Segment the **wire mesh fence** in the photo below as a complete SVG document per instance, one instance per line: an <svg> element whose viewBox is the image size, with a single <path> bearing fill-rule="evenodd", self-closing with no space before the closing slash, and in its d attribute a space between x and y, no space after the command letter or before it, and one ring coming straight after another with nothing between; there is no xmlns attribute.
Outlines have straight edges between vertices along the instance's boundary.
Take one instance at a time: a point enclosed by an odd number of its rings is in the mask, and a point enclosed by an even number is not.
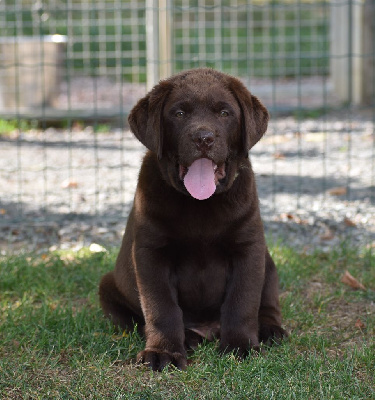
<svg viewBox="0 0 375 400"><path fill-rule="evenodd" d="M375 163L374 126L375 80L374 1L272 1L162 0L132 1L106 0L87 2L79 0L15 1L0 1L0 244L4 248L13 242L21 248L30 242L34 248L61 241L72 243L97 234L99 240L118 240L131 204L143 150L128 131L126 119L131 107L158 79L187 68L207 66L238 76L268 107L272 115L267 135L252 151L252 161L257 174L263 214L269 231L279 238L297 227L304 232L313 232L318 241L330 247L340 235L348 233L361 242L374 243Z"/></svg>
<svg viewBox="0 0 375 400"><path fill-rule="evenodd" d="M241 76L270 77L289 77L297 74L309 76L314 75L326 75L328 71L328 2L313 6L309 3L268 3L235 1L215 3L210 7L199 3L192 8L190 1L175 2L173 13L173 29L175 33L173 42L175 69L192 68L203 64Z"/></svg>

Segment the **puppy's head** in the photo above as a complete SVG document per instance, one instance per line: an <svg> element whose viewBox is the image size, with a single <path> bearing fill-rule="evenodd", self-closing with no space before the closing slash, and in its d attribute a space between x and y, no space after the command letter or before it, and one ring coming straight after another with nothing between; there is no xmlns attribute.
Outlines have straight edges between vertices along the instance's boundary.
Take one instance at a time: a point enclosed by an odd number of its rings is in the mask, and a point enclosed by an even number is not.
<svg viewBox="0 0 375 400"><path fill-rule="evenodd" d="M159 83L134 107L129 116L129 124L136 137L149 149L157 154L163 175L166 181L178 190L201 200L227 190L232 186L241 164L251 148L262 136L266 132L269 115L266 109L256 97L252 95L238 79L211 69L194 69L176 75Z"/></svg>

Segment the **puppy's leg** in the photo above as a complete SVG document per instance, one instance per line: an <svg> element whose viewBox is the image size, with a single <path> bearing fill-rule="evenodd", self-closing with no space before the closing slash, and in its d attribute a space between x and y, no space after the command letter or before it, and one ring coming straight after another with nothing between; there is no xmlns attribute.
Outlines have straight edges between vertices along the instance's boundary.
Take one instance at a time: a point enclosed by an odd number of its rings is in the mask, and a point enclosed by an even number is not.
<svg viewBox="0 0 375 400"><path fill-rule="evenodd" d="M184 344L185 339L183 317L182 311L178 304L177 288L173 283L173 278L171 278L172 262L164 248L152 248L147 240L147 236L142 234L137 237L138 247L134 250L138 288L140 296L143 314L145 318L145 324L146 348L137 355L138 361L147 364L154 370L160 371L168 364L172 364L181 369L185 369L187 364L186 351ZM147 232L151 229L140 230L140 233Z"/></svg>
<svg viewBox="0 0 375 400"><path fill-rule="evenodd" d="M265 256L264 258L265 247L264 243L260 242L239 250L232 261L232 272L227 285L227 290L225 299L221 309L220 351L230 351L235 350L239 356L246 356L250 350L259 351L259 343L258 334L259 330L258 319L265 268Z"/></svg>
<svg viewBox="0 0 375 400"><path fill-rule="evenodd" d="M278 278L275 265L267 249L266 254L265 277L259 313L259 340L267 344L271 344L274 342L279 343L284 337L288 336L286 331L281 326L281 313L279 301L278 284Z"/></svg>
<svg viewBox="0 0 375 400"><path fill-rule="evenodd" d="M114 324L118 326L123 330L132 331L136 323L141 334L143 332L144 324L144 320L129 309L123 296L119 291L115 283L113 272L110 272L102 277L99 288L99 292L100 302L105 315L112 320Z"/></svg>

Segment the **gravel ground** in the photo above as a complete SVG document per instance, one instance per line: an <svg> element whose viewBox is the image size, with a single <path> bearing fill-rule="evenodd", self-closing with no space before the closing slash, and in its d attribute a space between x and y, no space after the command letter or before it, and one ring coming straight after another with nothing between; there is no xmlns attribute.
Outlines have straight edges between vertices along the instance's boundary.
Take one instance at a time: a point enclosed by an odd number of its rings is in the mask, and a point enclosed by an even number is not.
<svg viewBox="0 0 375 400"><path fill-rule="evenodd" d="M4 253L32 250L44 251L51 248L78 248L95 243L105 246L119 245L133 197L139 168L144 152L142 145L134 139L129 131L113 130L106 133L94 134L92 127L83 128L77 125L71 132L51 128L44 131L31 131L0 138L0 252ZM251 158L257 178L263 218L269 240L285 242L307 253L319 248L326 252L347 238L356 245L375 246L375 138L373 116L354 112L350 115L335 113L325 117L299 122L291 117L272 119L267 135L251 150Z"/></svg>

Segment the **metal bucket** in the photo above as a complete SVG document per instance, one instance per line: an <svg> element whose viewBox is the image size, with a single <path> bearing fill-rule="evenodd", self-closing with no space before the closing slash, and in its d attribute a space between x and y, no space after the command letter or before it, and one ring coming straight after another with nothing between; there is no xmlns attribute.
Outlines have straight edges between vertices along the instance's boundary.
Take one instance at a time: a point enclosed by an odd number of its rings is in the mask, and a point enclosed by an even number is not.
<svg viewBox="0 0 375 400"><path fill-rule="evenodd" d="M24 111L41 107L50 107L59 90L59 84L64 63L66 36L58 35L50 35L52 36L32 37L27 37L23 36L17 37L0 38L0 110L17 112Z"/></svg>

